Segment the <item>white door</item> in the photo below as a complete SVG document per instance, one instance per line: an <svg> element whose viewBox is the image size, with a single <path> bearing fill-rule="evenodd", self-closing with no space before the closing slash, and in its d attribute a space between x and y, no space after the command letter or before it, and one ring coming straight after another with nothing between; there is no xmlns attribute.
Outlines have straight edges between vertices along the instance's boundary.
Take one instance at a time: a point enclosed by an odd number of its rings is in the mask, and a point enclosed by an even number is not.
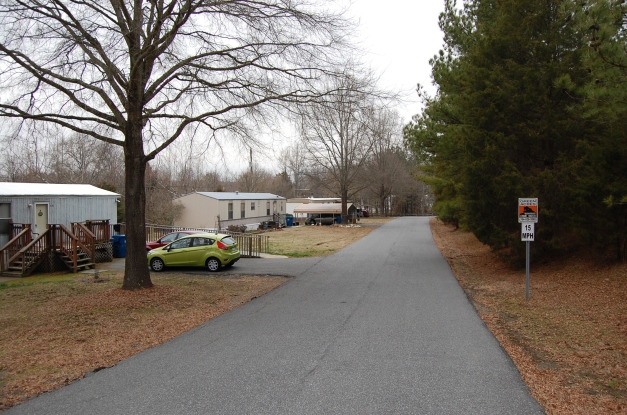
<svg viewBox="0 0 627 415"><path fill-rule="evenodd" d="M48 224L48 203L42 204L35 204L35 228L34 233L40 235L45 232Z"/></svg>

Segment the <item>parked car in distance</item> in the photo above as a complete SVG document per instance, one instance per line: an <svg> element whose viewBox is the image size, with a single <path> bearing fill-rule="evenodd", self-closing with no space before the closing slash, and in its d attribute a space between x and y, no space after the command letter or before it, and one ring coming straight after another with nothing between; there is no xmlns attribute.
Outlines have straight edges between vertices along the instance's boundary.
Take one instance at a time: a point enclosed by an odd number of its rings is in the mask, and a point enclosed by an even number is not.
<svg viewBox="0 0 627 415"><path fill-rule="evenodd" d="M322 214L309 214L305 222L306 225L331 225L335 223L341 222L340 216L329 213L324 213Z"/></svg>
<svg viewBox="0 0 627 415"><path fill-rule="evenodd" d="M154 272L159 272L170 266L192 266L205 267L211 272L216 272L222 267L230 267L241 258L237 242L230 235L217 233L194 233L196 234L187 235L165 246L149 251L147 257L149 266Z"/></svg>
<svg viewBox="0 0 627 415"><path fill-rule="evenodd" d="M159 239L155 241L149 242L146 243L146 250L149 251L166 245L176 240L188 235L193 234L200 233L200 231L175 231L177 232L172 232L165 235Z"/></svg>
<svg viewBox="0 0 627 415"><path fill-rule="evenodd" d="M358 207L357 212L357 216L360 217L369 217L370 215L368 210L364 209L359 209Z"/></svg>

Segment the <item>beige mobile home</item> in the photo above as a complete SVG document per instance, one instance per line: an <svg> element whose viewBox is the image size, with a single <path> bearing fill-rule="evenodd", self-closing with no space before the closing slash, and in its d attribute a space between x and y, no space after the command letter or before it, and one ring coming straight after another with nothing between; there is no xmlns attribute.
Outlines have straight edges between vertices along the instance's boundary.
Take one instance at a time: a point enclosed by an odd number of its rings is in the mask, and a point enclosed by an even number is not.
<svg viewBox="0 0 627 415"><path fill-rule="evenodd" d="M275 221L284 223L286 210L286 198L270 193L217 192L195 192L175 199L175 202L182 204L184 208L181 217L173 223L176 226L194 228L224 229L231 225L252 225L259 224L265 221Z"/></svg>

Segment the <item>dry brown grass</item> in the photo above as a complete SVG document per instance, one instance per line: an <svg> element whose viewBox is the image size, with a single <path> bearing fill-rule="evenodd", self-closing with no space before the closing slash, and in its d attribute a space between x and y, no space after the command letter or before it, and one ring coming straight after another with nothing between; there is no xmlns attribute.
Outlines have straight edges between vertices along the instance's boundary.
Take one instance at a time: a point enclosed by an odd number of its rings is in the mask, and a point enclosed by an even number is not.
<svg viewBox="0 0 627 415"><path fill-rule="evenodd" d="M284 277L267 276L215 277L193 277L182 275L152 276L156 287L135 292L122 290L122 275L114 273L101 273L100 283L94 277L82 275L37 276L0 285L0 410L47 390L51 390L82 377L88 372L112 365L143 350L155 346L273 289L285 281Z"/></svg>
<svg viewBox="0 0 627 415"><path fill-rule="evenodd" d="M313 257L329 255L351 244L360 239L372 231L377 226L393 219L394 218L362 218L359 223L353 226L334 225L330 226L297 226L285 228L279 231L270 231L265 233L270 236L270 254L283 255L293 257Z"/></svg>
<svg viewBox="0 0 627 415"><path fill-rule="evenodd" d="M559 261L542 266L531 264L531 299L525 301L525 270L514 271L504 266L488 248L467 232L457 231L432 218L431 226L435 240L481 317L514 361L534 396L549 414L627 414L627 264L599 264L582 257Z"/></svg>

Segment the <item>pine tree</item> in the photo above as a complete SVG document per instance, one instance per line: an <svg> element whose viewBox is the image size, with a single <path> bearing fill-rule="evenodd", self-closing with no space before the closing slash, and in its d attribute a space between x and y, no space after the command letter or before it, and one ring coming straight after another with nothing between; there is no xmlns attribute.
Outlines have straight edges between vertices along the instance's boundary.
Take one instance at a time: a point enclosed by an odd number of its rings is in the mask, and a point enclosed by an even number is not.
<svg viewBox="0 0 627 415"><path fill-rule="evenodd" d="M462 11L449 1L440 20L446 43L444 50L432 60L433 77L439 89L436 97L426 99L426 110L405 128L405 137L416 153L420 154L434 176L429 180L436 193L436 213L447 212L464 227L476 234L479 239L495 248L521 253L520 228L516 218L517 197L538 197L540 202L540 220L535 251L544 255L564 252L582 243L572 232L579 219L571 201L580 191L575 169L581 162L578 150L595 128L594 122L584 119L576 108L583 102L573 91L556 87L556 80L569 73L572 85L583 85L590 75L581 64L581 52L584 38L571 16L575 6L573 2L557 0L479 0L465 2Z"/></svg>

